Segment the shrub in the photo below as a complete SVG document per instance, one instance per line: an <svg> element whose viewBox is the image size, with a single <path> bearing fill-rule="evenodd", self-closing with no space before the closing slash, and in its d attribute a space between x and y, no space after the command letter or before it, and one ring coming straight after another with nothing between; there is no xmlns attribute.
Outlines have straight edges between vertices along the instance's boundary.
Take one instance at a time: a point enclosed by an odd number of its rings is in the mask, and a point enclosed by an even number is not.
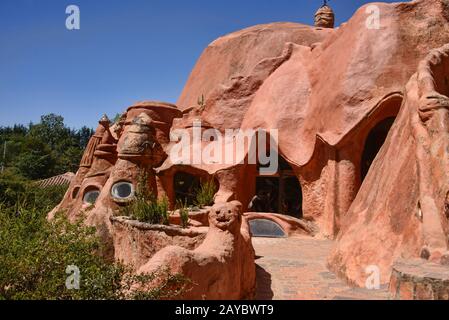
<svg viewBox="0 0 449 320"><path fill-rule="evenodd" d="M68 187L60 186L54 186L43 189L38 187L35 183L27 180L16 174L11 173L7 173L0 176L0 203L2 203L9 208L13 207L17 211L20 209L27 209L45 212L48 212L56 206L62 199Z"/></svg>
<svg viewBox="0 0 449 320"><path fill-rule="evenodd" d="M135 198L130 204L126 206L121 208L119 212L121 216L126 216L144 223L155 224L160 224L169 225L169 203L167 198L158 199L152 194L138 193Z"/></svg>
<svg viewBox="0 0 449 320"><path fill-rule="evenodd" d="M182 228L186 228L188 227L189 215L189 209L186 201L184 202L180 200L178 200L176 206L179 211L180 216L181 220L181 226Z"/></svg>
<svg viewBox="0 0 449 320"><path fill-rule="evenodd" d="M171 275L168 269L147 275L134 275L131 269L119 263L110 263L97 254L101 245L95 234L95 230L84 226L81 222L71 223L62 215L58 215L53 222L48 222L40 212L24 210L18 215L2 207L0 213L0 270L0 299L53 300L72 300L105 299L110 300L133 299L155 299L172 298L181 293L187 280L180 275ZM69 275L66 271L67 266L76 266L80 271L80 289L69 290L66 286L66 280ZM141 290L147 283L157 279L158 286L149 290Z"/></svg>
<svg viewBox="0 0 449 320"><path fill-rule="evenodd" d="M139 177L135 198L131 203L121 208L118 212L120 215L129 217L138 221L151 224L160 224L169 225L169 202L167 197L163 197L162 199L158 199L149 189L147 183L148 173L142 173Z"/></svg>
<svg viewBox="0 0 449 320"><path fill-rule="evenodd" d="M217 188L213 180L209 180L201 184L200 188L197 190L196 194L196 198L195 205L196 205L201 208L212 205L214 202L214 198L216 191L217 193Z"/></svg>
<svg viewBox="0 0 449 320"><path fill-rule="evenodd" d="M183 292L187 279L180 275L172 275L167 268L149 275L134 275L130 268L121 264L108 261L98 254L101 250L101 243L95 233L95 229L87 227L80 221L71 224L63 214L59 214L50 222L46 220L47 212L59 203L64 193L63 188L39 189L33 184L19 177L2 175L0 179L0 300L36 299L43 300L126 299L171 299ZM66 279L71 275L66 272L68 266L76 266L80 271L80 290L69 290L66 286ZM147 290L141 289L155 280L156 286Z"/></svg>

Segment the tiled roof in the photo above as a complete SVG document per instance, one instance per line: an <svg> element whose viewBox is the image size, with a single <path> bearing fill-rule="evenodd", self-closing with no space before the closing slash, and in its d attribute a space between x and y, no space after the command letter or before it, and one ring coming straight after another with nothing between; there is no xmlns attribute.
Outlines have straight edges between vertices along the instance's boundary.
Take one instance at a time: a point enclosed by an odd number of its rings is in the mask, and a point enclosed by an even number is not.
<svg viewBox="0 0 449 320"><path fill-rule="evenodd" d="M71 182L74 177L75 177L75 173L69 172L62 175L60 175L43 180L37 182L37 185L42 188L44 188L56 186L68 186Z"/></svg>

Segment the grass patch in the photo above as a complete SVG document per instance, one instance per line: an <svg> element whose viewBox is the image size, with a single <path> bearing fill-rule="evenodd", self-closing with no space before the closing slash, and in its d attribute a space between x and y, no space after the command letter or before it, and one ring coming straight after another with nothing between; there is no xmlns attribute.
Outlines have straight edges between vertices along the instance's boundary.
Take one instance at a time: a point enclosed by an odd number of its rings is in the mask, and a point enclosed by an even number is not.
<svg viewBox="0 0 449 320"><path fill-rule="evenodd" d="M207 181L201 184L196 193L196 196L195 205L199 207L199 208L203 208L207 206L213 205L214 201L214 198L217 191L217 189L216 185L213 180L207 180Z"/></svg>

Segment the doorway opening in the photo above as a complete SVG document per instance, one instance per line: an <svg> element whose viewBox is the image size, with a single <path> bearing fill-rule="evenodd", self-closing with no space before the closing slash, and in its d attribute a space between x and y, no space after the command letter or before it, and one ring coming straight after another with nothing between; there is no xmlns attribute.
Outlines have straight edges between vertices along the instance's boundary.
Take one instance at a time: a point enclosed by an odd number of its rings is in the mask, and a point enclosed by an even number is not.
<svg viewBox="0 0 449 320"><path fill-rule="evenodd" d="M180 201L184 204L191 206L195 205L196 197L196 191L200 188L201 182L200 178L190 174L182 172L175 173L174 179L175 199Z"/></svg>
<svg viewBox="0 0 449 320"><path fill-rule="evenodd" d="M385 142L389 132L395 121L396 117L390 117L385 119L376 125L370 132L366 141L364 151L362 156L361 171L361 175L362 181L365 179L368 173L371 166L380 150Z"/></svg>
<svg viewBox="0 0 449 320"><path fill-rule="evenodd" d="M298 218L302 218L302 191L300 183L293 170L286 160L279 156L279 169L277 174L270 176L260 176L256 177L256 195L253 199L250 205L251 209L255 212L270 213L278 213Z"/></svg>

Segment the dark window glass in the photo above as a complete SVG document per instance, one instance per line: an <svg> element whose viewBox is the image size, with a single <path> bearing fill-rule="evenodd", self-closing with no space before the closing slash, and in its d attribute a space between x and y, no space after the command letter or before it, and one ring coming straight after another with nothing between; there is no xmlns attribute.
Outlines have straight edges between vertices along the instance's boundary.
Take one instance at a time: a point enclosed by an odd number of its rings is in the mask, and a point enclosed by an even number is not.
<svg viewBox="0 0 449 320"><path fill-rule="evenodd" d="M90 204L95 204L96 201L100 194L100 191L98 190L92 190L85 193L83 200L84 202Z"/></svg>
<svg viewBox="0 0 449 320"><path fill-rule="evenodd" d="M258 220L253 220L249 222L251 231L253 236L256 237L279 238L283 238L287 237L287 236L282 228L276 223L269 220L263 219L256 219Z"/></svg>
<svg viewBox="0 0 449 320"><path fill-rule="evenodd" d="M132 184L128 182L120 182L115 184L112 188L112 195L114 198L121 199L127 199L133 196L134 194L134 189Z"/></svg>

